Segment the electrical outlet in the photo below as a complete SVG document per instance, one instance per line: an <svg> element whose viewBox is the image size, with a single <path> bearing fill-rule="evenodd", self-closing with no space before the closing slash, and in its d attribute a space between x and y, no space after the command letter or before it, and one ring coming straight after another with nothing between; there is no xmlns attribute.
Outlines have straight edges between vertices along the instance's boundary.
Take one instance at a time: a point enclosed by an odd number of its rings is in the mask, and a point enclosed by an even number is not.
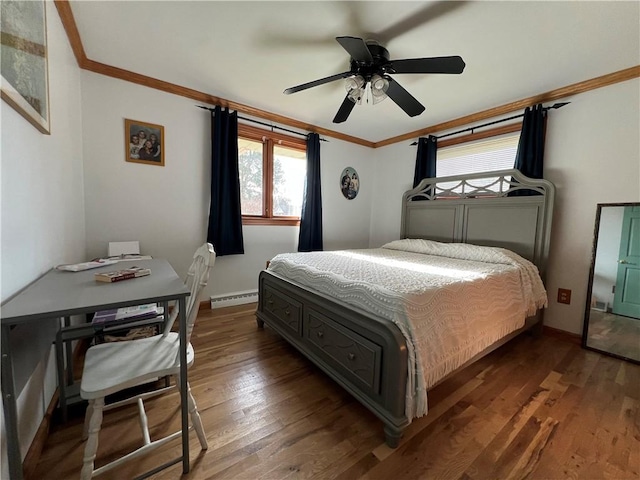
<svg viewBox="0 0 640 480"><path fill-rule="evenodd" d="M557 303L570 304L571 300L571 291L572 290L568 289L558 288Z"/></svg>

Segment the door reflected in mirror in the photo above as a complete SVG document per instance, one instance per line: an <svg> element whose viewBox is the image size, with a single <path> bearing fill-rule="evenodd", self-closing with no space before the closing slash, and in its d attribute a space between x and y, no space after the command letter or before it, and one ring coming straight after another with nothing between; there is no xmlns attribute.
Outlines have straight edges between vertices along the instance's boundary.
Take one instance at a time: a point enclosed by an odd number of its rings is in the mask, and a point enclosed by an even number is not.
<svg viewBox="0 0 640 480"><path fill-rule="evenodd" d="M593 251L583 333L583 347L637 363L640 363L640 203L620 203L618 204L599 204L597 208Z"/></svg>

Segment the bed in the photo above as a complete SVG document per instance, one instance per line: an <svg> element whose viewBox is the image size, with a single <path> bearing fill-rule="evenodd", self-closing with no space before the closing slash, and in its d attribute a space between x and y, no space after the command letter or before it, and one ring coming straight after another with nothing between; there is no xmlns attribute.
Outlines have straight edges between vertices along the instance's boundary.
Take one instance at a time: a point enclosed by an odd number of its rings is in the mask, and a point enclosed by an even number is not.
<svg viewBox="0 0 640 480"><path fill-rule="evenodd" d="M256 315L259 328L267 324L383 421L386 445L396 448L404 430L414 419L427 413L427 390L526 330L541 331L546 295L543 284L548 253L555 188L549 181L527 178L514 169L482 174L426 179L402 196L400 239L384 244L381 248L277 255L259 275L259 300Z"/></svg>

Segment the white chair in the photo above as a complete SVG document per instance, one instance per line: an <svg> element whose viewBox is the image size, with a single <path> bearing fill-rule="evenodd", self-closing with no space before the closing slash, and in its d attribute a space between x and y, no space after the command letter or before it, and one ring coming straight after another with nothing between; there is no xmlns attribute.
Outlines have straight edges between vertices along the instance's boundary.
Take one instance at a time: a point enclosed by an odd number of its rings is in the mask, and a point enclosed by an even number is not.
<svg viewBox="0 0 640 480"><path fill-rule="evenodd" d="M179 348L179 334L170 330L177 317L177 308L174 308L162 334L151 337L133 340L95 345L87 349L81 383L81 397L89 401L84 424L83 439L87 439L80 479L87 480L126 462L137 458L181 436L181 430L159 440L151 441L143 400L165 392L169 387L143 394L105 406L105 396L169 375L176 377L176 386L179 390L179 373L180 369ZM95 470L94 465L98 444L98 438L104 411L137 402L138 404L144 445L136 450ZM208 281L210 270L215 261L215 252L211 244L205 244L196 251L186 282L192 291L186 302L187 341L189 341L198 312L200 293ZM189 430L195 429L203 451L208 447L200 416L188 383L187 384L188 407L192 424ZM189 342L187 349L187 367L192 366L194 359L194 350Z"/></svg>
<svg viewBox="0 0 640 480"><path fill-rule="evenodd" d="M114 335L127 332L140 327L147 328L151 327L156 332L160 331L164 322L164 311L166 305L160 309L158 314L144 319L136 318L126 318L118 321L114 321L97 324L93 322L69 326L69 317L65 317L65 325L58 330L55 343L59 391L59 405L63 424L67 422L68 414L68 405L79 397L79 390L74 382L73 371L73 361L70 344L74 340L91 339L95 342L100 342L108 335ZM66 370L65 367L65 353L66 355Z"/></svg>

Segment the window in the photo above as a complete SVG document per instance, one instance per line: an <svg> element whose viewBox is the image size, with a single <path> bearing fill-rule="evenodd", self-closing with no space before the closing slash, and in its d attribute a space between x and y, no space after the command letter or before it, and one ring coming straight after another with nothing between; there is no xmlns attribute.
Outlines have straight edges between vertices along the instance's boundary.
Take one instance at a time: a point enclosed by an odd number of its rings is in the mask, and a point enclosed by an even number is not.
<svg viewBox="0 0 640 480"><path fill-rule="evenodd" d="M436 176L441 177L499 170L512 169L514 165L520 133L518 130L517 132L444 148L437 150ZM450 185L442 184L443 188L453 188L454 182ZM490 184L493 180L488 180L486 185Z"/></svg>
<svg viewBox="0 0 640 480"><path fill-rule="evenodd" d="M242 217L245 224L298 225L301 213L304 187L306 179L306 141L302 138L296 138L242 124L238 124L238 151Z"/></svg>

